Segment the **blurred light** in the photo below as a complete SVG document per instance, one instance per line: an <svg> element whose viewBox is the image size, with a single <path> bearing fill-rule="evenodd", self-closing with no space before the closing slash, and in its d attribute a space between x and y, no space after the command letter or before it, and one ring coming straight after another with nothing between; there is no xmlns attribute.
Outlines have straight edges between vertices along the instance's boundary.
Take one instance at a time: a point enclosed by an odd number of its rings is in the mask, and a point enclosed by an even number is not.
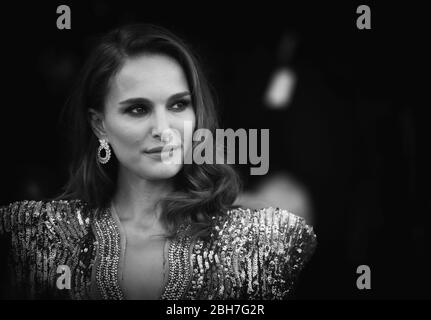
<svg viewBox="0 0 431 320"><path fill-rule="evenodd" d="M265 94L264 98L264 102L267 107L271 109L284 109L288 107L292 99L296 84L297 78L295 73L291 69L284 67L286 68L281 68L275 71L270 80L269 85Z"/></svg>
<svg viewBox="0 0 431 320"><path fill-rule="evenodd" d="M243 192L237 199L236 204L249 208L258 209L265 207L275 207L285 209L305 219L308 223L313 224L314 218L312 200L306 186L301 183L292 176L285 172L276 172L260 180L253 190Z"/></svg>

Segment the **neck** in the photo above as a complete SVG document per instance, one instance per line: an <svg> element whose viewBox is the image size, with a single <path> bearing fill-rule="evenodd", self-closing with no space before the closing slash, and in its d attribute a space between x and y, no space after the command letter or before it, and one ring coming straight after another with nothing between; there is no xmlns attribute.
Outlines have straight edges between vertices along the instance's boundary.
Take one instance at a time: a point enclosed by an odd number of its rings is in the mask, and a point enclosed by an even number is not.
<svg viewBox="0 0 431 320"><path fill-rule="evenodd" d="M145 228L150 228L154 226L160 225L161 209L158 204L159 200L172 191L172 180L146 180L139 177L124 168L119 168L117 188L113 198L113 204L119 218L124 223L131 224L136 227Z"/></svg>

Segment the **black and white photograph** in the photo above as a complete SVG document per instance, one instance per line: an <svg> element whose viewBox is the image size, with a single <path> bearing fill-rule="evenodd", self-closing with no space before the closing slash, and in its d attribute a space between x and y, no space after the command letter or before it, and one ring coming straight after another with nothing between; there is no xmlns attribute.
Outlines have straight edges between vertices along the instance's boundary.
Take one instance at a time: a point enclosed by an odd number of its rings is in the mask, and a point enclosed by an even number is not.
<svg viewBox="0 0 431 320"><path fill-rule="evenodd" d="M165 301L159 312L165 319L247 315L264 315L272 307L265 302L272 299L283 309L288 300L430 300L428 230L431 212L429 189L429 102L420 97L426 94L429 28L425 10L416 4L374 1L302 2L188 2L83 0L6 2L2 6L3 19L2 72L0 232L0 300L153 300ZM205 309L186 301L216 301Z"/></svg>

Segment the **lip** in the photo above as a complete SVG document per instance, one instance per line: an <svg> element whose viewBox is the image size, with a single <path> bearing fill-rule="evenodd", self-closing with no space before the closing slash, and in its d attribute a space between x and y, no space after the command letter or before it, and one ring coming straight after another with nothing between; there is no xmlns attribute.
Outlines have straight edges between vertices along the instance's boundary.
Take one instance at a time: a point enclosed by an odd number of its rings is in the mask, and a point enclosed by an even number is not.
<svg viewBox="0 0 431 320"><path fill-rule="evenodd" d="M151 154L161 154L165 148L165 150L164 152L171 152L181 147L179 145L175 145L169 146L170 145L166 145L164 146L159 146L145 149L144 152L144 153Z"/></svg>

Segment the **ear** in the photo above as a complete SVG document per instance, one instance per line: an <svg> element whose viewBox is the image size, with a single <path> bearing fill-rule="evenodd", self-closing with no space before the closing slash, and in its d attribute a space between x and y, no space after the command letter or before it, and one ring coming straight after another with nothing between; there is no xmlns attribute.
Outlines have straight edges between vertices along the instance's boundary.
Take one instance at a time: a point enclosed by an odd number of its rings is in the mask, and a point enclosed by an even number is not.
<svg viewBox="0 0 431 320"><path fill-rule="evenodd" d="M92 129L94 133L98 139L106 139L106 134L104 122L104 117L102 113L101 112L94 109L90 108L88 112L89 120Z"/></svg>

